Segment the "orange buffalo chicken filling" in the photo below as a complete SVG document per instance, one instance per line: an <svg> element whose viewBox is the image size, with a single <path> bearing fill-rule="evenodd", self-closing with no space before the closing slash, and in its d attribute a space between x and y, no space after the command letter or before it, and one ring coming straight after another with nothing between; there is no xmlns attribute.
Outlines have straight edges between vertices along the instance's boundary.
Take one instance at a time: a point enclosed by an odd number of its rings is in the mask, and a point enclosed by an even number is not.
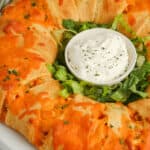
<svg viewBox="0 0 150 150"><path fill-rule="evenodd" d="M131 26L132 26L136 24L136 17L132 14L138 12L146 11L150 13L150 1L148 0L142 0L144 1L138 0L127 0L128 4L128 7L126 11L128 16L128 21Z"/></svg>
<svg viewBox="0 0 150 150"><path fill-rule="evenodd" d="M137 12L145 10L150 11L150 1L148 0L143 0L141 3L141 0L127 0L127 1L129 5L129 10L127 11L136 11Z"/></svg>
<svg viewBox="0 0 150 150"><path fill-rule="evenodd" d="M12 95L8 95L11 97L6 97L9 99L8 106L12 113L19 117L20 120L26 117L29 117L28 123L34 127L34 139L33 143L38 147L42 145L45 139L49 134L52 138L52 144L55 150L62 147L66 150L74 150L78 149L85 150L87 149L94 150L103 146L104 150L109 150L113 147L114 150L120 150L129 149L133 148L135 137L139 141L136 145L137 149L141 147L147 147L149 144L149 134L145 131L139 128L132 129L129 125L128 119L123 115L122 121L122 125L120 131L120 136L116 135L116 134L113 130L113 126L108 124L108 117L105 113L106 108L104 104L100 104L88 102L82 102L78 103L71 100L66 100L62 98L58 97L57 99L49 99L46 93L42 93L36 96L31 93L22 94L20 89L20 94L15 100L15 101L11 99Z"/></svg>
<svg viewBox="0 0 150 150"><path fill-rule="evenodd" d="M3 11L3 17L8 20L16 20L30 24L31 23L36 23L48 26L51 26L53 28L59 27L59 23L58 25L56 18L52 16L51 12L49 10L46 2L42 0L27 0L21 1L23 0L18 0L15 4L11 3L13 4L9 6Z"/></svg>
<svg viewBox="0 0 150 150"><path fill-rule="evenodd" d="M136 149L142 148L144 150L149 150L150 146L150 131L139 131L128 128L128 123L124 117L122 121L123 126L121 130L121 137L118 137L114 132L111 126L107 124L108 116L104 114L106 108L105 108L104 104L95 104L88 102L76 103L71 100L66 100L59 97L55 99L49 99L46 93L42 93L38 95L35 95L29 92L26 92L25 87L19 85L20 79L24 79L31 71L33 69L39 68L39 66L44 60L35 54L29 52L26 50L34 45L35 37L29 27L32 23L37 23L58 27L57 23L50 13L45 3L41 0L35 1L28 0L24 1L20 1L16 2L15 6L10 6L4 10L2 19L7 22L3 29L3 33L0 37L0 57L1 55L0 64L0 85L8 92L6 97L8 109L20 119L22 119L27 116L31 116L28 121L35 129L35 135L33 143L38 147L44 143L43 139L51 133L52 138L52 142L54 149L63 148L66 150L75 150L79 149L84 150L89 149L91 150L100 149L102 145L105 150L111 150L109 149L117 150L132 149L132 142L135 137L135 133L139 133L140 139L140 143ZM149 0L145 1L146 3L136 9L149 9ZM78 110L77 108L85 109L89 107L90 111L86 113ZM131 18L131 25L135 22L134 18ZM59 4L62 6L63 0L59 0ZM136 4L138 4L137 0Z"/></svg>
<svg viewBox="0 0 150 150"><path fill-rule="evenodd" d="M25 26L15 21L11 21L4 27L3 32L4 30L4 35L0 36L0 50L1 48L0 55L1 56L0 63L0 73L1 71L0 80L0 85L4 87L4 89L8 89L16 83L21 79L27 77L28 74L34 69L38 69L40 65L44 60L37 55L29 52L28 50L30 47L31 49L34 44L35 37L34 36L32 32L33 31L28 30ZM20 37L22 41L22 43L19 43Z"/></svg>

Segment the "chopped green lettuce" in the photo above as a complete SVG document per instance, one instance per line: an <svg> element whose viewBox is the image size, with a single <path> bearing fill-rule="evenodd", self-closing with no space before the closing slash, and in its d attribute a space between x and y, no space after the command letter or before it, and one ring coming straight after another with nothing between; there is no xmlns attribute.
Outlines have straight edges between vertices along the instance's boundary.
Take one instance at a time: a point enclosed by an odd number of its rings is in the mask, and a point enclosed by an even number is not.
<svg viewBox="0 0 150 150"><path fill-rule="evenodd" d="M116 101L121 100L121 101L125 101L129 98L132 93L136 94L137 95L138 95L143 98L147 97L147 93L145 92L144 91L145 87L146 89L145 84L146 86L150 83L147 81L147 77L150 73L150 62L145 63L143 66L139 67L141 68L136 68L122 84L119 89L114 92L111 96L112 99Z"/></svg>
<svg viewBox="0 0 150 150"><path fill-rule="evenodd" d="M54 65L48 64L46 64L46 66L49 72L53 74L54 74L56 70L55 69L53 66Z"/></svg>
<svg viewBox="0 0 150 150"><path fill-rule="evenodd" d="M82 31L90 29L99 27L110 28L111 26L111 24L98 24L90 22L78 22L68 19L67 20L63 20L63 26L67 29L72 31L76 33L78 33Z"/></svg>
<svg viewBox="0 0 150 150"><path fill-rule="evenodd" d="M65 88L60 91L60 96L65 97L63 98L67 98L70 94L70 92L66 89L68 88Z"/></svg>
<svg viewBox="0 0 150 150"><path fill-rule="evenodd" d="M83 92L83 88L78 81L70 80L66 80L68 81L65 81L62 85L66 88L70 89L71 93L79 94Z"/></svg>
<svg viewBox="0 0 150 150"><path fill-rule="evenodd" d="M62 91L61 89L60 95L65 98L72 94L82 94L96 100L96 101L103 102L113 102L117 101L125 103L128 103L135 100L140 97L144 98L148 96L145 90L149 84L149 82L147 78L150 74L150 63L146 59L146 47L145 45L147 40L150 39L149 37L145 38L137 37L128 24L125 20L124 21L123 15L118 15L111 24L97 24L89 22L78 22L70 20L64 20L63 22L63 26L64 26L66 30L64 30L62 37L61 43L58 47L59 51L56 62L52 65L47 64L46 66L49 71L50 71L55 79L59 80L62 86ZM82 81L76 78L68 69L65 62L64 54L65 48L70 39L75 35L75 34L88 29L102 27L109 28L117 31L118 25L120 25L128 32L133 34L135 39L131 39L131 40L137 49L138 56L137 63L134 69L127 78L123 81L116 85L110 86L98 86L90 84L84 81Z"/></svg>

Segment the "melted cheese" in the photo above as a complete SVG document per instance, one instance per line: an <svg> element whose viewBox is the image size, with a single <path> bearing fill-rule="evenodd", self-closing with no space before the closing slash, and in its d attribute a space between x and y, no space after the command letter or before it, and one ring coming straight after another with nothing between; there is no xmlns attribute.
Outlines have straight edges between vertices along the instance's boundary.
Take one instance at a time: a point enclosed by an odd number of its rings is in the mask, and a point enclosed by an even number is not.
<svg viewBox="0 0 150 150"><path fill-rule="evenodd" d="M113 148L114 150L137 149L149 150L150 145L149 144L150 131L142 126L143 125L143 121L133 119L132 117L134 113L129 113L131 109L126 108L124 115L122 117L117 114L121 112L119 111L111 112L118 115L119 120L119 124L113 121L117 118L107 114L106 104L97 103L83 96L71 97L66 100L57 96L52 97L49 95L52 91L51 88L55 89L53 85L53 79L48 80L51 76L41 67L45 65L45 59L39 54L29 51L34 47L38 37L35 36L35 32L39 31L38 34L41 34L46 27L55 28L59 28L59 23L54 19L55 17L51 15L52 13L48 8L44 0L36 0L36 7L31 5L32 0L16 0L13 5L8 6L4 11L3 15L0 19L0 77L0 107L2 107L0 117L4 123L23 134L27 139L39 149L44 150L55 150L59 149L70 150L91 150L100 149L109 150ZM119 137L109 125L111 122L120 129L120 135ZM15 69L20 74L9 74L9 69ZM127 126L132 122L136 128L132 129ZM59 0L59 4L63 6L64 1L70 3L65 0ZM35 31L34 29L30 30L35 24L39 24ZM44 44L49 46L49 42ZM146 4L150 4L148 0ZM43 39L41 44L39 45L43 45ZM133 140L138 137L138 140ZM120 0L114 0L118 2ZM46 90L51 90L50 92Z"/></svg>

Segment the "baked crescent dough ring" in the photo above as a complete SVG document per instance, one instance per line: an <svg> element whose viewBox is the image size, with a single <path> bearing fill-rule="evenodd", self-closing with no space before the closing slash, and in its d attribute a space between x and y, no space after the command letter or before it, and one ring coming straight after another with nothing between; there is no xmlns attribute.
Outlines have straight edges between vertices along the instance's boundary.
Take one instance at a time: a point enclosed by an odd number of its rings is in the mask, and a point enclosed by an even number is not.
<svg viewBox="0 0 150 150"><path fill-rule="evenodd" d="M134 30L141 36L149 35L150 31L150 5L149 0L68 0L13 0L13 2L3 9L2 15L0 18L0 118L1 122L21 133L31 143L39 150L126 150L150 150L150 100L146 99L132 103L127 106L117 103L99 103L81 95L74 95L66 99L59 96L59 92L61 88L59 82L53 79L46 67L47 63L53 63L57 54L57 39L53 36L56 31L62 29L62 19L72 19L78 21L93 21L99 23L106 23L112 21L115 16L120 13L124 13L125 17ZM150 50L147 55L150 60ZM148 93L150 93L148 88Z"/></svg>

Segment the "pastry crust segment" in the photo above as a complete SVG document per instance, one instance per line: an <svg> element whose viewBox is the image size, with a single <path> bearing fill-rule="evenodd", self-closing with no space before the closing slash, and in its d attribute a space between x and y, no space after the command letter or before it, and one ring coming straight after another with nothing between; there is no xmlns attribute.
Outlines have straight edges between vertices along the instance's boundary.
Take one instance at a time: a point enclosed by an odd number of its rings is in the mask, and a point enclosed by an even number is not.
<svg viewBox="0 0 150 150"><path fill-rule="evenodd" d="M96 102L88 98L81 95L74 95L65 100L59 96L61 86L58 81L54 80L46 68L46 64L54 62L57 55L57 41L52 33L63 28L62 23L62 19L72 19L78 21L94 21L98 23L109 23L119 13L123 13L128 22L137 33L142 36L149 35L149 7L143 6L145 10L141 11L133 9L138 1L134 1L116 0L57 0L14 0L11 4L4 9L0 21L0 108L0 118L1 122L21 133L26 139L40 150L94 150L98 149L103 150L128 150L132 149L149 150L150 148L149 142L150 136L150 112L149 99L142 100L132 103L127 106L117 103L114 104L110 103L105 104ZM148 49L148 56L150 52ZM146 0L144 2L150 2Z"/></svg>

